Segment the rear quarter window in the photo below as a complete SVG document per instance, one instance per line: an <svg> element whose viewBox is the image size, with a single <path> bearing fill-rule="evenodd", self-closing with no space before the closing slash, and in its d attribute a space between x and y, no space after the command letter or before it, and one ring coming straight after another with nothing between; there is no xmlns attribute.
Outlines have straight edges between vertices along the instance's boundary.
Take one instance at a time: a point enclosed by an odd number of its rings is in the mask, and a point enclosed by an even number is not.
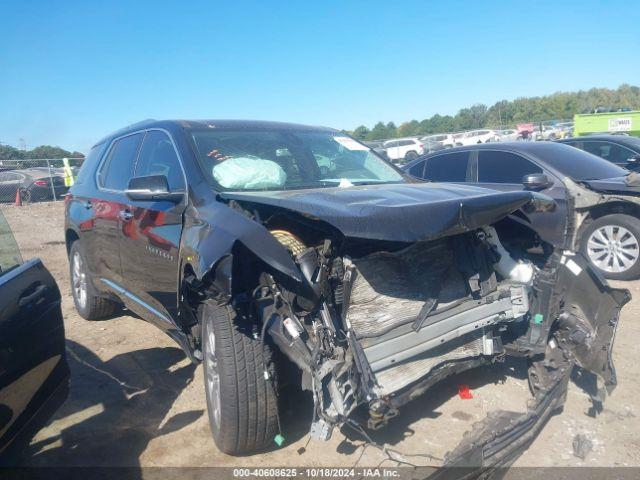
<svg viewBox="0 0 640 480"><path fill-rule="evenodd" d="M104 142L94 146L84 160L76 178L74 183L82 184L87 183L91 177L91 173L95 171L106 148L108 142Z"/></svg>

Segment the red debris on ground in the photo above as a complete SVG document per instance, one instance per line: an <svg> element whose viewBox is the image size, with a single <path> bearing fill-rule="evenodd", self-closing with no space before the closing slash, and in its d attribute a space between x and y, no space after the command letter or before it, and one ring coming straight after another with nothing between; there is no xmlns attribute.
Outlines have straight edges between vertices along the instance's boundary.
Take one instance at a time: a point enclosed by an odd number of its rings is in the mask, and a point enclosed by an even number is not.
<svg viewBox="0 0 640 480"><path fill-rule="evenodd" d="M468 385L463 384L458 386L458 393L461 399L471 399L474 397L473 396L470 389Z"/></svg>

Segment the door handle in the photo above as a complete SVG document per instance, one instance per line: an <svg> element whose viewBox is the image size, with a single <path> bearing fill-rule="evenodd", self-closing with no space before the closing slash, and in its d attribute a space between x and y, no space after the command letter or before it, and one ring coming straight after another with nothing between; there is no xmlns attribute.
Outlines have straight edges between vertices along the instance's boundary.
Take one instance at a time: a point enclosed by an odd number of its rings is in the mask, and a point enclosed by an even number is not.
<svg viewBox="0 0 640 480"><path fill-rule="evenodd" d="M35 289L31 294L21 297L18 301L18 306L21 308L26 306L32 303L36 300L40 298L48 289L47 285L42 285L42 284L35 288Z"/></svg>
<svg viewBox="0 0 640 480"><path fill-rule="evenodd" d="M124 221L130 221L133 217L134 216L132 212L127 209L123 209L125 210L121 210L118 214L119 218Z"/></svg>

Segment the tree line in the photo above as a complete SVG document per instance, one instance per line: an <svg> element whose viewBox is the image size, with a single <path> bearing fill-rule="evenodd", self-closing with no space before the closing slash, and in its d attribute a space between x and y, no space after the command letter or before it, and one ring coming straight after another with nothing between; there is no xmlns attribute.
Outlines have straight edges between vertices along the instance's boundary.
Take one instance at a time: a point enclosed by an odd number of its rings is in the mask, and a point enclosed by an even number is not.
<svg viewBox="0 0 640 480"><path fill-rule="evenodd" d="M62 148L46 145L36 147L30 150L22 150L9 145L0 145L0 160L4 160L39 159L48 159L71 158L85 158L83 153L76 151L71 152Z"/></svg>
<svg viewBox="0 0 640 480"><path fill-rule="evenodd" d="M640 87L624 84L616 89L596 88L574 92L558 92L550 95L535 97L522 97L511 101L501 100L491 106L476 104L460 110L453 116L436 114L421 121L413 120L401 123L398 127L394 122L378 122L371 128L361 125L349 133L361 140L373 140L459 131L481 128L489 128L514 127L517 123L538 122L554 120L571 120L576 113L591 113L595 111L616 111L622 109L640 110Z"/></svg>

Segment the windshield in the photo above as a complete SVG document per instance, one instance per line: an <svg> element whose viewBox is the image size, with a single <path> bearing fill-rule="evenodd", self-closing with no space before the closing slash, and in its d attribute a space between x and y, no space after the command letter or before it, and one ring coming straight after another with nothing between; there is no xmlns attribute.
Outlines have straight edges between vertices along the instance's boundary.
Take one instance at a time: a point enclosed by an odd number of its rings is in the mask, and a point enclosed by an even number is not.
<svg viewBox="0 0 640 480"><path fill-rule="evenodd" d="M280 190L404 182L402 175L376 155L370 148L339 132L302 130L219 130L192 131L192 135L201 165L209 179L221 190Z"/></svg>
<svg viewBox="0 0 640 480"><path fill-rule="evenodd" d="M621 142L624 145L626 145L636 149L640 149L640 138L636 137L629 136L624 138Z"/></svg>
<svg viewBox="0 0 640 480"><path fill-rule="evenodd" d="M551 166L556 169L561 173L576 181L602 179L618 177L628 175L629 171L597 156L579 149L571 147L567 148L561 144L546 144L548 152L540 152L539 155Z"/></svg>

